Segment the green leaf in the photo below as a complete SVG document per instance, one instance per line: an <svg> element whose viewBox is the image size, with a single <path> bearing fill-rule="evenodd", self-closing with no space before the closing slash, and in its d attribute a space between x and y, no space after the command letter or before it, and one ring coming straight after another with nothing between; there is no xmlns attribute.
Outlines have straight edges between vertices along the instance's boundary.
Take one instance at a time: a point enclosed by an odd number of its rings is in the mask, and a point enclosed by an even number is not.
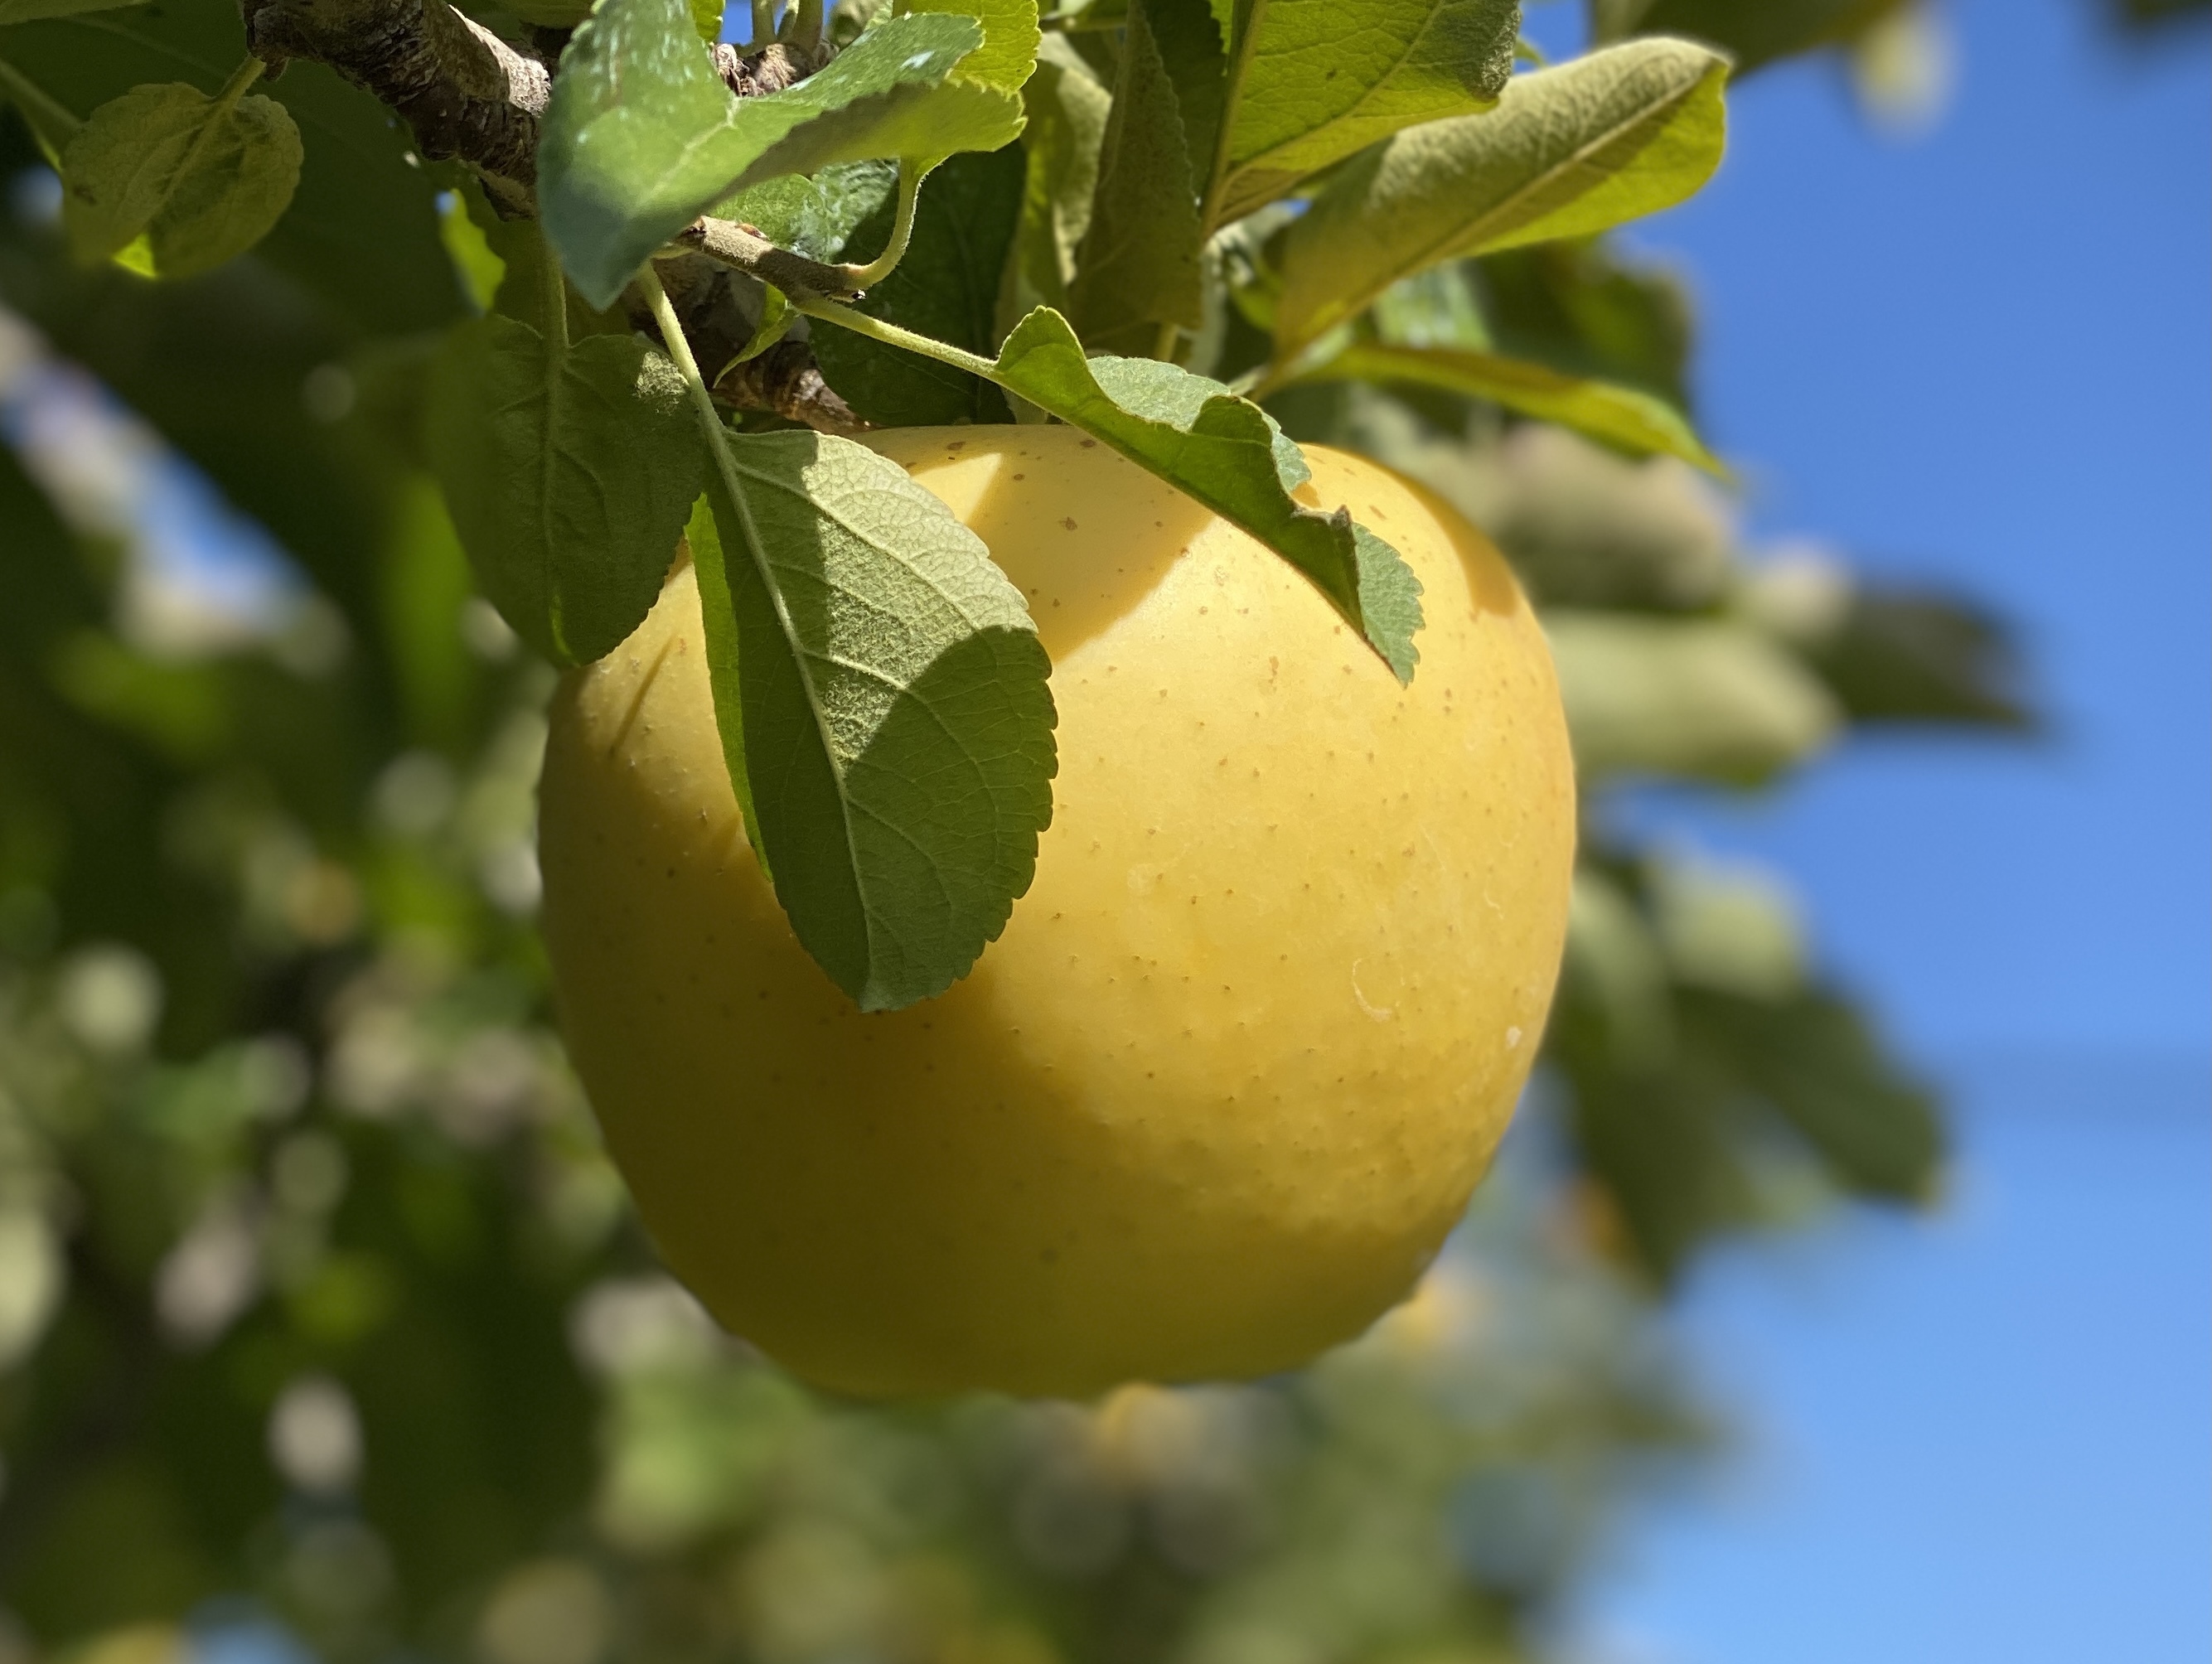
<svg viewBox="0 0 2212 1664"><path fill-rule="evenodd" d="M1906 3L1909 0L1595 0L1592 8L1595 38L1611 41L1630 34L1681 36L1704 41L1731 54L1743 74L1779 58L1850 40Z"/></svg>
<svg viewBox="0 0 2212 1664"><path fill-rule="evenodd" d="M1118 79L1102 146L1099 184L1069 294L1070 317L1086 343L1124 352L1151 352L1163 323L1194 330L1203 315L1197 187L1176 89L1149 20L1148 4L1131 5Z"/></svg>
<svg viewBox="0 0 2212 1664"><path fill-rule="evenodd" d="M659 592L704 472L702 443L675 367L633 335L592 335L569 345L515 319L495 313L453 331L433 369L426 419L429 452L458 531L483 590L516 632L556 664L584 664L611 650L637 626Z"/></svg>
<svg viewBox="0 0 2212 1664"><path fill-rule="evenodd" d="M480 314L492 310L507 273L507 262L493 246L485 228L472 216L467 196L459 189L447 197L440 208L440 234L459 282L474 311Z"/></svg>
<svg viewBox="0 0 2212 1664"><path fill-rule="evenodd" d="M1815 1150L1832 1173L1853 1192L1905 1200L1926 1200L1936 1188L1946 1151L1933 1096L1887 1057L1863 1021L1847 1003L1816 991L1779 1006L1708 991L1684 989L1679 996L1681 1013L1725 1059L1747 1085L1773 1106Z"/></svg>
<svg viewBox="0 0 2212 1664"><path fill-rule="evenodd" d="M996 937L1033 876L1038 836L1049 823L1055 758L1048 660L1021 598L975 537L898 466L853 442L809 432L727 436L732 477L709 474L708 505L690 524L719 728L749 834L801 944L863 1011L892 1010L942 993Z"/></svg>
<svg viewBox="0 0 2212 1664"><path fill-rule="evenodd" d="M299 178L303 152L298 131L283 106L266 96L241 96L247 77L240 76L216 99L183 83L139 87L99 107L70 139L62 155L64 219L73 255L88 264L118 256L143 241L143 256L130 262L154 276L177 279L211 270L252 247L275 224L289 203Z"/></svg>
<svg viewBox="0 0 2212 1664"><path fill-rule="evenodd" d="M953 79L955 69L985 45L985 26L958 14L894 17L868 31L817 75L773 95L737 100L722 82L692 33L681 0L605 0L571 39L548 108L539 155L539 203L544 225L579 290L594 307L608 307L652 252L709 206L750 185L782 175L810 173L835 164L889 156L933 162L963 149L994 149L1019 134L1020 98L996 85Z"/></svg>
<svg viewBox="0 0 2212 1664"><path fill-rule="evenodd" d="M1022 295L1019 309L1039 303L1064 307L1068 283L1076 274L1076 254L1091 221L1104 137L1110 116L1112 97L1061 35L1048 38L1041 49L1036 74L1024 89L1027 125L1022 146L1027 160L1027 178L1018 236L1018 273Z"/></svg>
<svg viewBox="0 0 2212 1664"><path fill-rule="evenodd" d="M126 6L144 3L144 0L0 0L0 27L118 9Z"/></svg>
<svg viewBox="0 0 2212 1664"><path fill-rule="evenodd" d="M1287 237L1275 336L1284 357L1363 310L1399 278L1446 259L1553 239L1583 235L1683 201L1709 178L1723 154L1725 60L1698 46L1665 39L1634 42L1512 81L1492 113L1440 121L1409 130L1357 159L1333 178Z"/></svg>
<svg viewBox="0 0 2212 1664"><path fill-rule="evenodd" d="M961 80L1017 94L1028 81L1035 70L1042 39L1036 0L908 0L902 9L904 14L940 14L975 17L985 32L983 46L960 64L957 74Z"/></svg>
<svg viewBox="0 0 2212 1664"><path fill-rule="evenodd" d="M1504 252L1463 268L1477 279L1494 349L1547 364L1562 372L1636 386L1686 411L1691 407L1686 380L1692 327L1690 302L1679 279L1665 270L1629 263L1603 238L1557 241Z"/></svg>
<svg viewBox="0 0 2212 1664"><path fill-rule="evenodd" d="M1522 415L1553 422L1634 454L1672 454L1718 476L1726 473L1679 412L1650 394L1603 381L1562 374L1542 365L1474 350L1357 343L1343 350L1313 374L1316 379L1407 382L1486 399Z"/></svg>
<svg viewBox="0 0 2212 1664"><path fill-rule="evenodd" d="M1024 191L1025 167L1022 152L1012 148L954 158L933 173L921 189L908 251L898 266L854 304L854 309L982 355L994 351L999 295ZM1006 422L1012 418L999 388L969 372L905 351L848 331L824 328L813 335L814 351L826 380L864 419L878 426L939 425L966 422ZM890 234L896 203L886 200L853 240L862 251L879 247Z"/></svg>
<svg viewBox="0 0 2212 1664"><path fill-rule="evenodd" d="M1842 570L1816 558L1768 563L1753 573L1745 595L1753 615L1789 642L1831 689L1854 722L1955 723L2033 731L2038 720L2020 691L2021 674L2015 646L2002 620L1963 598L1926 589L1856 587Z"/></svg>
<svg viewBox="0 0 2212 1664"><path fill-rule="evenodd" d="M896 162L872 160L830 166L811 177L787 175L750 187L714 205L714 215L755 227L769 242L828 264L843 260L856 231L894 202L899 171Z"/></svg>
<svg viewBox="0 0 2212 1664"><path fill-rule="evenodd" d="M1203 0L1146 0L1146 22L1156 39L1160 57L1173 88L1190 165L1191 187L1194 197L1204 193L1219 140L1219 131L1228 100L1227 64L1217 22Z"/></svg>
<svg viewBox="0 0 2212 1664"><path fill-rule="evenodd" d="M1790 654L1760 632L1729 621L1672 619L1559 609L1544 617L1579 770L1587 776L1613 774L1669 775L1739 783L1759 780L1818 750L1835 733L1841 714L1826 690Z"/></svg>
<svg viewBox="0 0 2212 1664"><path fill-rule="evenodd" d="M1018 324L1001 350L994 374L1001 386L1061 420L1086 431L1249 533L1304 573L1404 682L1410 681L1419 654L1411 640L1421 624L1420 584L1393 548L1352 519L1346 508L1326 511L1303 506L1290 495L1309 478L1303 458L1262 411L1220 385L1158 359L1087 358L1065 319L1042 307Z"/></svg>
<svg viewBox="0 0 2212 1664"><path fill-rule="evenodd" d="M1353 7L1336 0L1256 0L1237 64L1234 116L1206 217L1209 227L1224 224L1282 197L1321 171L1413 124L1487 111L1495 105L1510 75L1520 21L1518 0L1371 0Z"/></svg>
<svg viewBox="0 0 2212 1664"><path fill-rule="evenodd" d="M1746 1216L1747 1187L1727 1135L1727 1104L1720 1086L1699 1074L1675 1070L1645 1075L1571 1072L1571 1125L1581 1163L1613 1204L1626 1248L1640 1266L1662 1286L1669 1284L1705 1239Z"/></svg>
<svg viewBox="0 0 2212 1664"><path fill-rule="evenodd" d="M440 237L435 201L441 171L408 164L414 140L405 124L321 64L295 60L281 79L256 88L285 106L301 133L305 152L293 204L254 252L256 260L280 271L353 330L396 335L441 330L467 313ZM194 3L137 6L24 25L9 31L4 49L9 61L70 111L88 111L143 83L179 81L219 88L237 62L240 27L236 7L197 0Z"/></svg>
<svg viewBox="0 0 2212 1664"><path fill-rule="evenodd" d="M1492 454L1494 474L1481 507L1481 522L1511 562L1540 609L1556 608L1675 612L1709 611L1725 598L1733 583L1734 529L1714 495L1685 467L1669 459L1632 463L1554 427L1530 426L1513 433Z"/></svg>

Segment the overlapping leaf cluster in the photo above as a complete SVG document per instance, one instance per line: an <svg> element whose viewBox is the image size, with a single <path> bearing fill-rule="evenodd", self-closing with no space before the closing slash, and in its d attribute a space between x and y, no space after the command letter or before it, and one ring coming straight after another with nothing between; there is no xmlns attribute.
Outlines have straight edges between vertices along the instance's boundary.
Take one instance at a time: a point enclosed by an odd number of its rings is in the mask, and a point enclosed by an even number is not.
<svg viewBox="0 0 2212 1664"><path fill-rule="evenodd" d="M726 372L796 331L810 331L831 385L878 424L1038 415L1080 426L1281 553L1406 680L1418 665L1419 586L1389 544L1337 506L1300 500L1310 471L1252 399L1304 377L1395 379L1473 394L1629 446L1709 459L1680 415L1655 396L1455 343L1391 339L1386 323L1395 287L1474 255L1587 235L1692 192L1719 161L1725 59L1685 41L1642 40L1515 78L1518 8L1506 0L1133 2L1107 31L1053 15L1049 49L1033 0L933 0L860 15L832 39L819 7L787 15L780 46L805 71L774 91L729 82L684 0L601 0L561 44L533 165L538 233L463 204L448 220L497 269L484 318L454 330L427 386L429 452L482 586L523 638L556 663L583 664L618 645L649 607L703 485L714 566L706 586L720 724L749 831L800 938L845 991L870 1009L925 998L967 970L1025 885L1049 805L1053 718L1042 655L980 651L984 635L1026 624L956 609L943 628L896 648L850 629L948 581L977 594L994 582L988 550L966 532L934 531L926 492L891 479L843 437L823 436L799 477L811 522L760 512L758 482L788 471L724 421L710 394ZM259 240L284 209L300 168L299 133L282 105L245 93L262 68L251 58L214 100L182 84L136 87L81 124L33 78L8 70L60 168L75 252L173 276L207 269ZM830 563L852 606L796 610L765 531L829 546L847 534L838 482L867 477L907 507L874 515L880 561ZM703 364L656 275L682 235L733 264L757 323ZM890 815L886 843L860 847L854 770L862 754L885 778L971 780L960 800ZM835 731L817 667L842 664L895 690L865 732ZM748 754L772 733L805 761L764 770ZM940 956L887 967L881 944L921 939ZM950 928L924 923L949 893L963 898ZM471 28L434 0L433 35ZM1009 751L985 732L999 736L1015 711L1028 735ZM995 852L976 874L954 873L979 844ZM994 687L969 701L951 667ZM906 720L927 687L936 720ZM718 245L702 215L742 228ZM1235 324L1267 331L1254 355Z"/></svg>

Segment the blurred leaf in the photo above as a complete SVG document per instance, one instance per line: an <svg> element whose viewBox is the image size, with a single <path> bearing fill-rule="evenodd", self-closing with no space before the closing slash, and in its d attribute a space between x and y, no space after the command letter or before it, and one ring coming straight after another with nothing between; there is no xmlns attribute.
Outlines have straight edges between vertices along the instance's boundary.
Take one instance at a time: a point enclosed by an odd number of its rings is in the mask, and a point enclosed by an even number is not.
<svg viewBox="0 0 2212 1664"><path fill-rule="evenodd" d="M1018 148L954 158L934 172L921 189L908 251L897 268L854 304L856 310L986 356L995 352L997 306L1025 183L1025 161ZM812 346L825 378L864 419L877 425L898 426L1011 421L1003 392L980 377L847 331L831 328L815 331ZM880 247L890 234L895 203L887 200L853 235L854 245L863 251Z"/></svg>
<svg viewBox="0 0 2212 1664"><path fill-rule="evenodd" d="M2105 9L2122 27L2140 29L2187 19L2196 19L2212 11L2212 0L2104 0Z"/></svg>
<svg viewBox="0 0 2212 1664"><path fill-rule="evenodd" d="M2001 624L1987 611L1958 598L1930 592L1877 589L1854 592L1837 627L1817 639L1798 642L1801 650L1855 720L1960 722L2023 730L2035 726L2035 714L2017 693L2020 674L2014 647Z"/></svg>
<svg viewBox="0 0 2212 1664"><path fill-rule="evenodd" d="M1679 203L1703 185L1720 161L1724 127L1722 98L1727 61L1684 41L1635 41L1511 81L1494 112L1434 122L1401 133L1335 173L1290 233L1283 261L1283 292L1274 325L1279 352L1285 357L1363 310L1398 278L1446 259L1593 233Z"/></svg>
<svg viewBox="0 0 2212 1664"><path fill-rule="evenodd" d="M1624 382L1656 395L1680 410L1691 410L1686 377L1692 332L1690 306L1680 284L1665 273L1625 264L1605 240L1562 240L1490 255L1476 265L1486 313L1498 350L1540 361L1560 372Z"/></svg>
<svg viewBox="0 0 2212 1664"><path fill-rule="evenodd" d="M1383 0L1352 9L1331 0L1261 0L1250 8L1237 62L1231 134L1221 156L1222 172L1208 214L1210 226L1224 225L1277 198L1345 158L1416 124L1487 111L1496 103L1511 72L1521 13L1516 0Z"/></svg>
<svg viewBox="0 0 2212 1664"><path fill-rule="evenodd" d="M1601 1055L1607 1068L1626 1074L1645 1074L1667 1066L1675 1054L1674 1023L1667 963L1655 935L1628 895L1603 872L1585 863L1576 872L1571 902L1564 972L1570 1005L1583 1014L1579 1043Z"/></svg>
<svg viewBox="0 0 2212 1664"><path fill-rule="evenodd" d="M303 287L349 330L401 334L435 328L464 314L465 304L439 235L434 183L426 170L407 164L412 137L380 106L321 64L296 61L259 94L284 106L300 131L304 151L291 205L253 253ZM143 83L185 81L204 88L221 86L243 52L242 33L235 7L204 0L181 0L33 23L9 32L8 60L71 111L89 111Z"/></svg>
<svg viewBox="0 0 2212 1664"><path fill-rule="evenodd" d="M0 27L144 3L144 0L0 0Z"/></svg>
<svg viewBox="0 0 2212 1664"><path fill-rule="evenodd" d="M1744 1189L1726 1133L1723 1096L1715 1084L1692 1072L1676 1071L1625 1077L1605 1071L1574 1073L1571 1125L1577 1151L1590 1176L1604 1188L1633 1260L1662 1286L1672 1283L1696 1249L1715 1231L1741 1215Z"/></svg>
<svg viewBox="0 0 2212 1664"><path fill-rule="evenodd" d="M1654 932L1675 981L1686 987L1715 989L1743 999L1777 1003L1799 993L1805 981L1807 950L1796 905L1786 888L1762 873L1661 858L1646 864L1645 890Z"/></svg>
<svg viewBox="0 0 2212 1664"><path fill-rule="evenodd" d="M1816 751L1833 735L1842 715L1825 689L1790 655L1762 634L1734 622L1557 610L1545 616L1579 769L1587 778L1617 774L1677 776L1743 784L1761 780Z"/></svg>
<svg viewBox="0 0 2212 1664"><path fill-rule="evenodd" d="M1477 513L1541 604L1680 611L1709 608L1723 594L1730 575L1732 531L1711 493L1685 468L1673 460L1633 465L1555 429L1528 428L1511 433L1487 461L1492 482Z"/></svg>
<svg viewBox="0 0 2212 1664"><path fill-rule="evenodd" d="M516 633L557 665L586 664L617 646L641 622L659 594L702 481L706 460L676 367L635 336L594 335L572 344L495 314L461 325L448 339L434 369L426 418L429 454L480 584Z"/></svg>
<svg viewBox="0 0 2212 1664"><path fill-rule="evenodd" d="M1890 13L1914 0L1590 0L1594 36L1600 40L1614 40L1631 34L1683 36L1707 42L1731 54L1746 73L1775 59L1851 39Z"/></svg>
<svg viewBox="0 0 2212 1664"><path fill-rule="evenodd" d="M480 313L491 310L506 276L506 260L494 248L486 230L471 214L471 197L481 203L481 192L474 191L465 182L445 200L440 209L440 235L474 310Z"/></svg>
<svg viewBox="0 0 2212 1664"><path fill-rule="evenodd" d="M1715 474L1724 471L1680 413L1649 394L1613 384L1565 375L1538 364L1473 350L1362 343L1350 345L1310 373L1313 378L1409 383L1482 398L1524 416L1551 422L1634 454L1670 453Z"/></svg>
<svg viewBox="0 0 2212 1664"><path fill-rule="evenodd" d="M853 442L807 432L730 437L737 480L709 475L707 513L694 515L690 530L720 729L731 774L755 847L802 944L863 1011L893 1010L943 992L995 938L1032 877L1038 835L1049 821L1054 756L1047 661L1019 594L991 562L983 544L902 470Z"/></svg>
<svg viewBox="0 0 2212 1664"><path fill-rule="evenodd" d="M61 156L65 223L76 258L89 264L112 256L150 276L179 279L210 270L244 252L264 237L288 207L299 178L302 153L299 131L283 106L264 96L241 96L242 76L215 100L182 83L140 87L100 107L70 138Z"/></svg>
<svg viewBox="0 0 2212 1664"><path fill-rule="evenodd" d="M1840 999L1816 992L1780 1006L1712 991L1685 991L1680 998L1683 1015L1724 1053L1747 1085L1783 1114L1846 1187L1861 1193L1910 1201L1928 1200L1940 1174L1944 1143L1932 1095L1904 1075L1878 1047L1863 1018Z"/></svg>
<svg viewBox="0 0 2212 1664"><path fill-rule="evenodd" d="M0 58L0 96L14 105L35 138L47 163L58 169L62 152L82 124L75 115L3 59Z"/></svg>

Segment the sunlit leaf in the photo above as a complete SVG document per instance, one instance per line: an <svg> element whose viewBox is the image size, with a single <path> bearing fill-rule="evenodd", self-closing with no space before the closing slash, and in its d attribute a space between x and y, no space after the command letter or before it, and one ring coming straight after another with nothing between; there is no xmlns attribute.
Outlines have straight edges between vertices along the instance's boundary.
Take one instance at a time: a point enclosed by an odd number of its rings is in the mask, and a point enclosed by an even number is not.
<svg viewBox="0 0 2212 1664"><path fill-rule="evenodd" d="M885 156L937 160L963 149L996 149L1020 131L1020 98L999 86L953 79L956 67L985 44L985 27L970 15L942 13L893 18L870 30L819 72L775 94L738 100L722 82L692 32L680 0L607 0L570 41L546 116L539 156L539 202L545 227L580 292L596 307L607 307L653 250L708 207L744 187L782 175L811 173L833 164Z"/></svg>
<svg viewBox="0 0 2212 1664"><path fill-rule="evenodd" d="M1001 350L995 375L1000 385L1066 422L1081 428L1251 534L1305 574L1403 681L1410 680L1419 655L1412 639L1421 624L1420 584L1395 550L1339 507L1332 511L1304 506L1290 495L1310 477L1302 457L1259 409L1215 382L1152 359L1087 358L1064 319L1042 308L1018 324Z"/></svg>
<svg viewBox="0 0 2212 1664"><path fill-rule="evenodd" d="M1722 98L1727 61L1687 42L1643 39L1513 80L1494 112L1413 127L1356 160L1332 178L1288 236L1275 331L1279 352L1287 355L1364 308L1399 278L1445 259L1595 232L1680 202L1705 183L1721 160L1724 128Z"/></svg>
<svg viewBox="0 0 2212 1664"><path fill-rule="evenodd" d="M1334 0L1255 0L1236 65L1231 128L1207 218L1214 225L1223 224L1280 197L1315 174L1410 125L1486 111L1495 104L1510 74L1520 20L1518 0L1382 0L1352 7Z"/></svg>
<svg viewBox="0 0 2212 1664"><path fill-rule="evenodd" d="M1724 471L1679 412L1650 394L1612 383L1563 374L1538 364L1492 354L1458 349L1361 343L1347 348L1316 373L1325 378L1413 383L1486 399L1526 416L1556 423L1635 454L1669 453L1716 474Z"/></svg>

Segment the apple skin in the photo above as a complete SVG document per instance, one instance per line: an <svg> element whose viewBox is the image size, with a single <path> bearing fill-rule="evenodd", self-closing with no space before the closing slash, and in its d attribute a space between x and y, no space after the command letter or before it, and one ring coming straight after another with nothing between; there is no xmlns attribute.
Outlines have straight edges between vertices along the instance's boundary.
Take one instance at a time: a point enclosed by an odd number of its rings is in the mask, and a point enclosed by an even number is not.
<svg viewBox="0 0 2212 1664"><path fill-rule="evenodd" d="M1307 501L1349 507L1406 556L1426 588L1418 676L1404 689L1306 580L1261 545L1073 428L1022 426L893 430L870 437L977 532L1026 596L1054 666L1060 768L1033 885L971 973L940 998L893 1013L862 1015L799 948L746 843L714 727L694 580L687 563L625 646L564 679L552 711L540 806L545 933L565 1035L613 1153L665 1260L724 1325L813 1383L867 1398L985 1389L1082 1397L1125 1381L1247 1377L1283 1369L1357 1333L1409 1291L1458 1218L1506 1126L1541 1036L1562 950L1575 841L1574 778L1553 668L1538 625L1500 556L1448 506L1369 461L1314 448Z"/></svg>

